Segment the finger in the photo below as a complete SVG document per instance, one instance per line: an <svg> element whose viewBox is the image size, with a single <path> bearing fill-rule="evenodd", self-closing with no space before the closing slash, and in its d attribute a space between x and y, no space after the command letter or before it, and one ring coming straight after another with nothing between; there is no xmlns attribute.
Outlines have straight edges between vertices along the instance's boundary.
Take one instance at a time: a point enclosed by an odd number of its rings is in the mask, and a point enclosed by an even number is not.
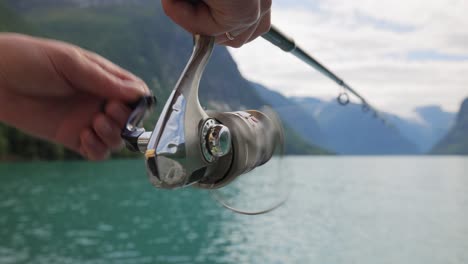
<svg viewBox="0 0 468 264"><path fill-rule="evenodd" d="M188 31L194 34L200 34L212 36L218 36L236 29L243 28L251 26L257 22L261 16L261 9L259 1L244 1L240 3L239 1L211 1L207 0L203 1L196 1L196 4L190 3L194 1L180 0L162 0L162 5L165 12L172 20Z"/></svg>
<svg viewBox="0 0 468 264"><path fill-rule="evenodd" d="M239 28L251 26L255 24L260 18L262 13L261 4L261 0L254 0L232 1L226 0L222 1L218 0L202 0L210 9L211 16L220 24L226 26L230 26L233 28Z"/></svg>
<svg viewBox="0 0 468 264"><path fill-rule="evenodd" d="M119 78L123 80L128 80L132 81L141 82L142 84L147 90L149 93L149 89L146 85L144 81L135 75L117 65L113 63L101 56L95 53L87 51L84 51L83 55L87 57L87 58L95 63L105 70Z"/></svg>
<svg viewBox="0 0 468 264"><path fill-rule="evenodd" d="M108 149L104 143L100 140L94 132L89 129L86 129L81 135L80 137L81 141L81 147L87 158L94 161L100 161L106 159L110 154L110 153Z"/></svg>
<svg viewBox="0 0 468 264"><path fill-rule="evenodd" d="M110 117L117 125L119 128L123 128L126 124L127 120L131 113L131 109L118 101L112 101L107 104L105 111L106 115Z"/></svg>
<svg viewBox="0 0 468 264"><path fill-rule="evenodd" d="M251 29L252 25L247 27L231 31L228 33L235 39L237 39L243 36L240 36L243 34L250 29ZM227 33L225 33L218 36L216 36L215 42L218 44L222 44L231 40L228 38Z"/></svg>
<svg viewBox="0 0 468 264"><path fill-rule="evenodd" d="M225 38L219 38L221 39L219 43L217 44L220 44L236 48L238 48L242 46L250 39L252 35L256 30L258 26L258 24L256 24L250 27L242 33L234 38L233 40L229 40L226 35Z"/></svg>
<svg viewBox="0 0 468 264"><path fill-rule="evenodd" d="M99 114L95 119L93 123L93 127L97 135L100 139L109 149L116 150L120 149L123 145L123 142L120 136L120 130L119 126L108 117L103 114Z"/></svg>
<svg viewBox="0 0 468 264"><path fill-rule="evenodd" d="M93 120L94 116L95 116L102 111L101 105L105 102L94 96L86 95L78 95L68 100L58 99L50 102L54 104L57 104L56 109L62 109L63 113L59 114L60 113L51 114L51 118L57 119L65 113L66 113L66 118L60 122L60 124L57 128L55 134L54 141L60 142L72 150L79 150L81 143L80 137L76 134L81 132L84 128L89 127ZM52 117L57 114L59 116Z"/></svg>
<svg viewBox="0 0 468 264"><path fill-rule="evenodd" d="M254 25L245 30L238 36L231 33L234 36L236 36L234 40L229 40L225 34L216 38L217 43L220 44L233 47L238 48L264 34L270 30L271 24L271 11L267 10L257 24Z"/></svg>
<svg viewBox="0 0 468 264"><path fill-rule="evenodd" d="M148 88L138 80L132 80L122 79L111 73L105 70L95 62L87 58L84 54L85 52L78 48L59 44L60 47L54 49L50 55L52 61L56 68L71 85L75 88L101 97L107 99L115 99L128 101L132 101L148 93Z"/></svg>
<svg viewBox="0 0 468 264"><path fill-rule="evenodd" d="M267 13L271 11L272 5L272 0L261 0L261 15L262 17Z"/></svg>
<svg viewBox="0 0 468 264"><path fill-rule="evenodd" d="M162 0L162 5L165 12L173 21L188 31L195 34L200 34L214 36L233 29L220 24L215 20L211 14L209 7L200 0L198 4L193 4L186 0Z"/></svg>
<svg viewBox="0 0 468 264"><path fill-rule="evenodd" d="M266 33L270 30L271 26L271 12L267 12L262 18L255 31L250 37L246 43L253 41L253 40L262 35Z"/></svg>

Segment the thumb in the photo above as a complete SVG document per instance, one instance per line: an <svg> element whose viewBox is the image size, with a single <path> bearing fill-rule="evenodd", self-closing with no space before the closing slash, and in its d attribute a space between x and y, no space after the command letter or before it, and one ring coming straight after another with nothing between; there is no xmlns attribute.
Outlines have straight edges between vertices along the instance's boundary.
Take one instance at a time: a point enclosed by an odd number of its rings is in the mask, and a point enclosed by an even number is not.
<svg viewBox="0 0 468 264"><path fill-rule="evenodd" d="M215 20L208 5L207 5L202 1L174 0L162 0L162 5L165 12L173 21L188 31L194 34L201 34L211 36L216 36L233 29L234 28L228 28L224 25L222 25Z"/></svg>

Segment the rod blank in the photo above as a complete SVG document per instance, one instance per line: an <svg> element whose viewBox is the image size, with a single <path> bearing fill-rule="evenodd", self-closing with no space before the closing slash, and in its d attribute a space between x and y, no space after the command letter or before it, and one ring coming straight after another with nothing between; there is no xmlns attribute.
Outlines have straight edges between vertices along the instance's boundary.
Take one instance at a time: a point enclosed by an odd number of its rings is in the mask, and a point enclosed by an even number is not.
<svg viewBox="0 0 468 264"><path fill-rule="evenodd" d="M340 86L351 93L355 96L361 101L362 105L368 108L373 111L377 118L379 118L385 121L384 118L376 108L369 104L367 100L362 96L354 89L343 80L310 55L304 50L300 47L297 46L294 40L285 34L281 32L278 28L272 25L271 30L262 36L262 37L274 45L278 47L284 51L292 54L318 71L332 80Z"/></svg>

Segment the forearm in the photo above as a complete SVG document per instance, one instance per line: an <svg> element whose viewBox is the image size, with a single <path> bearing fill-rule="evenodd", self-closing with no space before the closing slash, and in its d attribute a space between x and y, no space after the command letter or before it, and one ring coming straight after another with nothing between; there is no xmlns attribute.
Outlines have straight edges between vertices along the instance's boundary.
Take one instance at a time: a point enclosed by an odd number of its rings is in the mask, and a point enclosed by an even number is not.
<svg viewBox="0 0 468 264"><path fill-rule="evenodd" d="M14 90L18 83L23 82L20 80L26 80L29 74L27 63L28 58L32 53L36 53L33 43L35 38L24 35L13 33L0 33L0 89L5 90L5 89Z"/></svg>
<svg viewBox="0 0 468 264"><path fill-rule="evenodd" d="M31 69L35 65L40 66L39 62L27 63L33 54L38 54L38 48L34 44L35 38L24 35L13 33L0 33L0 121L18 127L18 122L16 122L19 118L17 115L18 110L24 107L29 98L24 98L22 90L30 89L29 84L36 74Z"/></svg>

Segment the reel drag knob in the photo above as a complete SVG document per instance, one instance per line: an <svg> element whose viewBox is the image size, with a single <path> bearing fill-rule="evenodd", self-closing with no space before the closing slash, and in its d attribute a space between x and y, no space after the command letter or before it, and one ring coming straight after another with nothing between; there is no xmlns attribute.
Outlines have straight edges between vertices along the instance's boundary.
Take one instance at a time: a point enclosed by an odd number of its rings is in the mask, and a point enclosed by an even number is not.
<svg viewBox="0 0 468 264"><path fill-rule="evenodd" d="M207 146L206 146L211 155L217 158L223 157L228 154L231 149L231 135L230 131L226 126L222 125L215 125L209 129L208 133L206 137Z"/></svg>
<svg viewBox="0 0 468 264"><path fill-rule="evenodd" d="M200 137L201 148L203 155L204 159L209 163L213 163L218 160L222 157L226 156L231 151L231 147L232 141L231 132L229 128L215 120L216 119L208 118L204 123L201 130Z"/></svg>

